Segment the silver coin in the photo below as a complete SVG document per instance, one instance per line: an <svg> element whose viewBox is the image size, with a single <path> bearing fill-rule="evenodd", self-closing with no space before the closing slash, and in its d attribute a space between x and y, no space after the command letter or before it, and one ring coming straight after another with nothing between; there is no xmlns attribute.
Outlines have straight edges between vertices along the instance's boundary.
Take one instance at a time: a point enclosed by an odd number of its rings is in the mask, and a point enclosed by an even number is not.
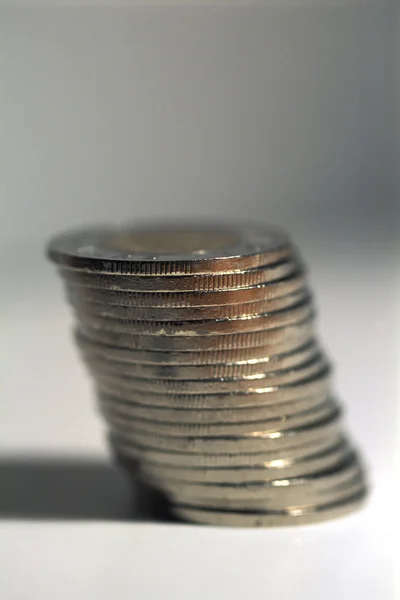
<svg viewBox="0 0 400 600"><path fill-rule="evenodd" d="M182 365L176 364L169 365L161 364L147 364L132 362L121 362L117 356L113 359L110 351L105 355L85 344L80 345L84 361L98 371L109 373L119 376L137 377L151 379L190 380L224 378L230 379L237 378L261 378L265 373L293 368L309 361L320 352L313 340L305 345L280 355L271 355L230 364L193 365L189 364Z"/></svg>
<svg viewBox="0 0 400 600"><path fill-rule="evenodd" d="M293 255L293 249L285 232L277 228L273 228L258 224L220 224L200 223L192 224L176 221L169 224L144 223L125 227L100 227L65 233L53 238L48 247L48 256L57 264L72 268L109 273L117 273L141 275L173 275L235 271L258 267Z"/></svg>
<svg viewBox="0 0 400 600"><path fill-rule="evenodd" d="M143 460L140 464L141 471L147 475L158 480L162 486L164 479L177 482L181 481L199 483L254 483L266 481L287 479L297 477L305 477L318 471L330 469L349 458L351 449L347 442L341 440L340 444L302 460L280 460L271 461L274 466L269 466L269 463L251 467L249 466L224 468L220 467L208 468L186 468L169 465L159 465Z"/></svg>
<svg viewBox="0 0 400 600"><path fill-rule="evenodd" d="M84 295L77 293L76 289L67 290L68 299L78 312L96 317L138 321L168 321L175 322L190 321L219 320L242 318L282 310L293 307L307 299L311 295L304 287L293 293L276 298L247 303L210 306L204 306L185 308L152 307L132 305L127 306L109 303L104 300L96 301L88 300Z"/></svg>
<svg viewBox="0 0 400 600"><path fill-rule="evenodd" d="M266 406L273 404L284 403L305 398L326 396L329 391L329 372L328 370L315 377L293 384L284 386L267 388L264 392L254 393L185 394L163 394L143 392L136 392L132 390L125 390L97 382L99 392L144 406L163 406L169 408L178 408L196 410L205 408L213 409L217 408L226 409L245 407Z"/></svg>
<svg viewBox="0 0 400 600"><path fill-rule="evenodd" d="M363 471L355 455L347 460L334 466L331 470L318 472L304 477L248 483L235 484L231 483L205 483L174 481L163 477L162 487L174 500L178 498L180 503L210 506L217 508L229 507L233 504L236 508L259 507L259 502L264 503L266 508L279 507L295 500L317 502L324 498L347 490L349 486L363 484ZM152 484L156 484L157 479L148 479Z"/></svg>
<svg viewBox="0 0 400 600"><path fill-rule="evenodd" d="M162 466L168 466L172 465L192 468L239 467L250 467L268 463L270 469L279 465L289 465L298 460L305 460L312 456L324 452L338 444L342 439L342 435L337 429L327 433L323 437L309 441L295 442L286 448L255 452L229 453L223 451L216 453L188 453L177 451L169 451L150 448L135 443L115 434L109 436L109 441L114 453L126 460L139 460Z"/></svg>
<svg viewBox="0 0 400 600"><path fill-rule="evenodd" d="M303 322L294 325L252 332L227 334L223 335L195 336L191 335L181 336L147 335L126 334L94 328L92 328L85 323L80 323L80 330L87 338L107 344L144 350L196 351L209 350L224 350L229 349L271 345L284 343L290 340L295 344L299 339L304 339L304 335L313 336L313 319L308 319Z"/></svg>
<svg viewBox="0 0 400 600"><path fill-rule="evenodd" d="M139 445L161 450L194 453L214 454L218 452L233 453L260 452L287 448L294 445L310 442L339 431L339 420L340 410L333 410L330 415L322 420L303 427L281 431L259 431L232 437L182 437L167 435L158 435L124 429L114 426L109 430L128 442L131 441Z"/></svg>
<svg viewBox="0 0 400 600"><path fill-rule="evenodd" d="M280 511L218 511L210 509L188 507L177 505L172 505L172 511L181 518L188 521L217 526L242 527L261 527L284 526L315 524L320 522L345 516L362 507L366 499L367 491L364 487L359 493L340 502L315 505L292 506Z"/></svg>
<svg viewBox="0 0 400 600"><path fill-rule="evenodd" d="M170 485L165 482L156 486L157 482L152 478L141 476L142 480L156 489L162 488L173 504L183 504L187 506L209 508L216 510L241 510L245 511L266 510L278 510L301 505L314 505L322 503L330 503L342 501L360 492L366 486L360 470L358 475L351 478L342 485L316 490L310 488L307 482L293 490L288 486L271 490L267 493L267 484L263 483L229 487L236 489L234 493L227 492L225 497L219 497L215 498L204 495L200 497L169 490ZM253 493L239 496L238 488L260 486L260 494L255 498ZM212 488L227 488L229 484L219 485L205 484L201 487ZM187 487L180 483L176 485L176 489ZM261 486L264 490L261 496Z"/></svg>
<svg viewBox="0 0 400 600"><path fill-rule="evenodd" d="M254 431L283 431L311 424L329 416L337 405L332 400L328 400L307 411L286 415L281 418L269 418L262 421L250 421L231 423L214 423L210 424L194 423L174 423L154 421L147 419L129 419L126 415L122 416L112 409L102 405L102 414L111 427L131 433L141 432L158 435L165 435L191 437L218 437L250 434Z"/></svg>
<svg viewBox="0 0 400 600"><path fill-rule="evenodd" d="M201 292L231 290L237 290L279 280L297 272L300 267L299 262L292 260L283 260L276 263L244 271L190 275L170 275L154 276L106 274L72 270L68 268L60 268L60 274L69 284L86 288L140 292Z"/></svg>
<svg viewBox="0 0 400 600"><path fill-rule="evenodd" d="M91 364L90 369L95 376L100 385L104 384L107 388L115 390L123 390L137 392L144 392L164 394L188 394L193 395L202 394L237 393L261 394L270 392L279 387L298 384L313 377L317 377L329 371L329 366L323 357L317 356L306 362L293 368L280 371L267 372L256 379L248 378L197 380L173 380L169 379L163 380L139 378L124 376L118 373L112 374L109 369L105 371L97 370Z"/></svg>
<svg viewBox="0 0 400 600"><path fill-rule="evenodd" d="M293 274L281 279L237 290L229 290L190 292L139 292L90 288L74 284L72 280L66 283L68 297L79 298L86 303L99 303L111 306L122 306L140 308L185 309L189 311L193 309L209 308L219 310L220 306L226 306L256 302L274 301L305 288L306 282L303 271L297 270Z"/></svg>
<svg viewBox="0 0 400 600"><path fill-rule="evenodd" d="M299 323L313 316L314 310L309 298L306 298L302 303L284 310L242 318L218 320L170 322L160 321L133 321L92 316L79 311L75 312L77 319L86 326L103 331L111 331L123 334L165 336L206 336L210 335L262 331L282 327Z"/></svg>
<svg viewBox="0 0 400 600"><path fill-rule="evenodd" d="M100 406L112 411L117 415L131 419L145 419L159 422L209 424L224 423L224 424L266 420L270 418L278 418L285 419L287 415L310 410L326 402L328 396L312 396L284 403L226 409L178 409L156 406L145 406L132 402L128 402L108 394L100 393L97 398Z"/></svg>
<svg viewBox="0 0 400 600"><path fill-rule="evenodd" d="M280 360L283 354L299 352L302 346L311 344L313 340L310 336L310 330L304 326L302 333L279 344L242 348L222 349L224 350L182 351L140 350L132 348L106 344L86 337L78 330L75 334L76 342L86 355L99 357L104 361L117 362L129 364L137 363L148 365L150 369L165 365L169 368L178 368L182 365L186 367L193 368L206 365L221 369L221 373L217 375L223 377L224 369L236 364L240 367L250 363L265 363L269 361Z"/></svg>

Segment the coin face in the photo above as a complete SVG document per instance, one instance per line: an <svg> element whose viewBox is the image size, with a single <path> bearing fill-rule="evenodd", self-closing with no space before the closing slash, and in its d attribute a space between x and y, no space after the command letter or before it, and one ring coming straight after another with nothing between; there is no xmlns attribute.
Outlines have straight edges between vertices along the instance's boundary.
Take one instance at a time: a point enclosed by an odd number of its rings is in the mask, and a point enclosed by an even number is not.
<svg viewBox="0 0 400 600"><path fill-rule="evenodd" d="M235 271L254 268L283 259L293 251L286 234L279 228L256 224L236 225L201 223L184 223L158 224L150 223L125 227L108 227L90 228L60 235L53 238L48 247L48 255L55 263L76 269L95 271L106 273L127 273L139 275L178 275Z"/></svg>

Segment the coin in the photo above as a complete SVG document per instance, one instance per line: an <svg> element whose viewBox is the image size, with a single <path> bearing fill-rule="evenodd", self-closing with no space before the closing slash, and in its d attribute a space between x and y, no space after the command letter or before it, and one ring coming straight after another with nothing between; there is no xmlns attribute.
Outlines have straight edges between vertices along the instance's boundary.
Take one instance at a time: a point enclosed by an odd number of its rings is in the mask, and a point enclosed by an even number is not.
<svg viewBox="0 0 400 600"><path fill-rule="evenodd" d="M342 501L362 491L365 487L360 470L358 475L350 479L342 485L328 488L324 486L318 491L309 487L306 483L294 490L287 486L273 488L268 495L267 491L269 482L238 485L222 484L218 485L204 484L190 484L194 487L221 489L229 488L222 497L214 498L204 495L200 497L188 495L180 491L187 485L180 482L175 484L176 491L170 491L171 484L163 480L162 485L159 481L157 485L167 488L166 494L173 504L183 504L187 506L209 508L216 510L247 510L251 511L262 510L281 510L287 507L306 505L310 506L328 502L330 503ZM155 479L141 473L140 480L158 489ZM254 489L258 485L260 493L254 498ZM238 495L239 488L243 488L243 495ZM245 488L251 488L251 492L246 495Z"/></svg>
<svg viewBox="0 0 400 600"><path fill-rule="evenodd" d="M130 440L139 445L143 445L149 448L171 451L200 452L213 454L217 452L236 452L240 453L253 452L260 452L270 450L287 448L293 445L320 439L326 435L338 432L339 416L340 412L338 408L322 420L303 427L281 431L257 431L247 434L230 437L190 437L153 434L128 430L112 425L109 430L129 442Z"/></svg>
<svg viewBox="0 0 400 600"><path fill-rule="evenodd" d="M233 363L201 365L191 364L156 364L136 362L130 362L119 360L119 355L113 357L112 350L104 355L98 350L82 343L81 350L84 361L99 371L116 375L139 377L149 379L163 379L182 380L248 378L256 379L261 378L266 372L277 371L292 368L309 361L321 353L313 340L306 344L286 353L275 355L266 355L260 358L250 358L251 352L249 353L248 360Z"/></svg>
<svg viewBox="0 0 400 600"><path fill-rule="evenodd" d="M48 255L53 262L70 268L109 273L119 273L137 275L183 275L234 271L254 268L286 258L294 252L286 234L280 229L257 224L237 225L198 223L194 224L182 223L176 224L158 224L153 223L123 227L100 227L65 233L53 238L48 247Z"/></svg>
<svg viewBox="0 0 400 600"><path fill-rule="evenodd" d="M198 410L205 408L211 409L256 406L284 403L294 400L298 400L315 396L325 396L329 390L329 369L314 377L284 386L265 388L261 392L243 393L218 393L196 394L167 394L154 393L124 389L120 384L114 387L108 382L98 382L98 390L103 393L118 397L126 401L146 406L164 406L170 408L176 408Z"/></svg>
<svg viewBox="0 0 400 600"><path fill-rule="evenodd" d="M162 406L153 406L137 404L132 401L127 401L109 394L99 393L98 398L99 405L113 411L116 415L124 416L130 419L145 419L159 422L209 424L216 423L233 423L265 420L271 418L278 418L285 419L287 415L313 409L326 401L329 397L317 395L282 403L243 407L235 407L228 409L192 409L173 408Z"/></svg>
<svg viewBox="0 0 400 600"><path fill-rule="evenodd" d="M300 267L299 263L291 260L283 260L273 264L243 271L224 273L213 273L193 275L169 275L155 276L106 274L72 270L68 268L60 268L60 274L68 283L89 288L118 290L122 291L161 292L207 292L229 290L237 290L279 280L297 272Z"/></svg>
<svg viewBox="0 0 400 600"><path fill-rule="evenodd" d="M278 448L271 450L264 450L252 452L229 452L220 451L216 453L188 453L180 451L169 451L138 444L117 434L110 434L109 439L112 449L123 461L132 459L144 461L163 466L168 466L172 465L184 467L197 468L224 467L251 467L266 463L271 467L279 461L285 462L280 464L288 464L292 461L305 459L318 453L323 453L340 442L342 434L337 429L328 431L322 438L296 442L296 440L285 448Z"/></svg>
<svg viewBox="0 0 400 600"><path fill-rule="evenodd" d="M140 481L169 498L176 515L197 522L246 526L276 525L317 521L342 514L360 505L366 493L365 469L342 430L340 404L331 392L331 366L316 341L315 310L303 260L284 232L258 224L150 224L139 226L93 228L53 237L47 252L57 265L76 318L75 340L97 390L97 408L104 420L112 452L130 480Z"/></svg>
<svg viewBox="0 0 400 600"><path fill-rule="evenodd" d="M124 333L90 327L87 323L80 322L80 330L85 336L102 343L144 350L196 351L207 350L230 350L234 348L246 348L286 343L289 339L295 344L299 338L304 340L304 335L312 336L312 330L313 318L292 325L259 331L240 333L207 335L201 336L186 335L176 336Z"/></svg>
<svg viewBox="0 0 400 600"><path fill-rule="evenodd" d="M141 432L150 434L192 437L197 437L201 436L208 437L233 436L237 435L252 434L254 430L259 431L283 432L297 427L301 427L311 424L329 416L336 405L330 399L308 410L297 413L290 413L280 418L273 417L258 421L247 421L231 423L178 423L165 422L146 419L130 419L125 415L121 416L110 407L102 405L102 413L111 427L131 433Z"/></svg>
<svg viewBox="0 0 400 600"><path fill-rule="evenodd" d="M93 316L76 310L76 315L79 321L90 328L127 334L133 334L163 336L205 336L215 334L222 334L261 331L277 328L302 322L313 315L313 308L308 298L299 304L284 310L241 318L217 320L171 322L159 321L135 321Z"/></svg>
<svg viewBox="0 0 400 600"><path fill-rule="evenodd" d="M259 502L265 503L266 507L277 508L283 504L291 503L294 497L302 501L317 502L327 496L332 496L335 492L346 491L348 487L362 484L362 469L354 453L351 457L335 465L332 469L322 471L303 477L265 481L254 483L218 483L177 482L164 478L163 483L164 490L182 503L189 504L194 503L214 506L216 508L221 508L221 501L229 508L230 500L234 505L244 500L251 509L252 503L259 506ZM150 481L154 484L154 480Z"/></svg>
<svg viewBox="0 0 400 600"><path fill-rule="evenodd" d="M232 511L187 507L180 505L173 505L172 510L176 515L188 521L218 526L243 527L264 527L314 524L323 521L342 517L358 509L364 504L367 493L366 486L360 492L342 501L317 505L293 506L281 511Z"/></svg>
<svg viewBox="0 0 400 600"><path fill-rule="evenodd" d="M139 466L143 472L162 483L164 479L168 481L182 481L200 483L254 483L273 480L307 476L322 470L328 470L337 464L348 459L351 453L351 447L343 440L336 445L309 457L297 460L276 460L260 464L255 466L215 467L202 468L198 467L181 467L173 465L160 465L142 460Z"/></svg>
<svg viewBox="0 0 400 600"><path fill-rule="evenodd" d="M97 381L110 389L118 389L136 392L144 392L164 394L207 394L240 393L256 394L269 393L274 388L295 384L326 373L329 369L328 364L324 358L318 355L306 362L286 370L267 372L256 379L250 378L185 380L169 379L163 380L132 377L123 375L119 373L115 374L90 367L92 373L96 375Z"/></svg>
<svg viewBox="0 0 400 600"><path fill-rule="evenodd" d="M219 306L227 306L237 304L246 304L250 302L277 300L282 297L300 291L305 285L304 272L298 269L290 275L281 279L241 289L231 290L180 292L175 291L171 292L139 292L110 289L105 289L75 285L72 277L66 284L67 295L76 302L76 298L88 303L103 303L109 306L123 306L141 308L186 309L213 307L218 310Z"/></svg>
<svg viewBox="0 0 400 600"><path fill-rule="evenodd" d="M248 317L280 310L292 307L306 300L310 293L305 289L301 289L292 293L276 298L252 302L241 303L212 306L201 306L178 308L153 307L149 306L123 305L108 303L105 299L96 301L81 297L73 288L68 294L69 300L79 313L98 317L137 321L165 321L178 322L187 321L222 320Z"/></svg>
<svg viewBox="0 0 400 600"><path fill-rule="evenodd" d="M85 354L102 357L106 362L140 363L152 367L154 365L190 366L217 365L220 369L229 368L232 363L248 364L254 361L267 362L270 358L273 363L275 358L286 353L295 352L302 346L312 342L312 327L296 328L296 336L278 344L273 344L261 346L242 348L230 348L219 350L180 351L164 350L140 350L127 346L123 347L104 343L87 337L80 331L76 329L75 336L76 341ZM222 377L222 374L215 377Z"/></svg>

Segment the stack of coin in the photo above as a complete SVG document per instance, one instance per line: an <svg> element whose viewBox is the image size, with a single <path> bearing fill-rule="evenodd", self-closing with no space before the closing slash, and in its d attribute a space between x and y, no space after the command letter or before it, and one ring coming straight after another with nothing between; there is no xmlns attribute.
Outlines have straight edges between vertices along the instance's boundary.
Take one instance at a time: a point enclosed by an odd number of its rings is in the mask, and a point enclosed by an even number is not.
<svg viewBox="0 0 400 600"><path fill-rule="evenodd" d="M77 319L76 340L96 386L99 407L107 423L112 450L131 474L138 469L141 480L167 496L176 515L186 520L213 524L247 526L280 525L315 522L346 513L360 505L366 494L363 468L340 427L340 410L330 390L330 367L314 336L314 308L301 260L284 231L261 225L235 225L185 224L98 229L64 234L51 240L48 256L58 265Z"/></svg>

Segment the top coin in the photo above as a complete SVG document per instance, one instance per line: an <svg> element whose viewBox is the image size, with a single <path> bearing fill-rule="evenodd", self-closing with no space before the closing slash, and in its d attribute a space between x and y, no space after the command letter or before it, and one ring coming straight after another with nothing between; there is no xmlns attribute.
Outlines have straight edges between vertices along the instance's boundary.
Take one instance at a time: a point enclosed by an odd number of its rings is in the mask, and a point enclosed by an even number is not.
<svg viewBox="0 0 400 600"><path fill-rule="evenodd" d="M163 224L145 223L126 227L102 227L64 233L53 238L49 243L47 252L50 259L57 264L74 269L95 272L145 276L182 275L209 273L226 273L246 270L273 263L292 256L294 252L286 233L278 228L257 224L171 223Z"/></svg>

